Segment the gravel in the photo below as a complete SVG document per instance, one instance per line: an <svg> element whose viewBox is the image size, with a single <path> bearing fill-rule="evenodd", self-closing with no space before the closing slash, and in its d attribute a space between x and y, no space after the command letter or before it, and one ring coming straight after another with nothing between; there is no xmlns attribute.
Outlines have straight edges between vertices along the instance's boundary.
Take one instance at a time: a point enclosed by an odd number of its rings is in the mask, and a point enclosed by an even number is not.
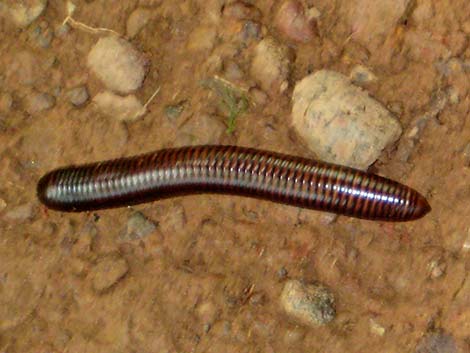
<svg viewBox="0 0 470 353"><path fill-rule="evenodd" d="M339 73L326 70L322 70L306 77L296 84L293 95L293 106L292 113L293 125L297 133L304 141L307 146L322 160L365 170L376 161L383 149L397 140L402 133L402 129L398 121L378 102L369 96L367 92L358 87L351 84L348 78Z"/></svg>
<svg viewBox="0 0 470 353"><path fill-rule="evenodd" d="M123 39L112 36L100 38L89 53L87 62L90 69L104 84L109 89L117 93L126 94L133 92L142 86L146 73L146 62L143 58L142 54L135 49L130 43Z"/></svg>
<svg viewBox="0 0 470 353"><path fill-rule="evenodd" d="M320 325L324 325L332 321L336 315L334 304L335 300L331 292L325 287L321 285L311 284L305 284L297 280L290 280L285 283L281 296L281 304L287 314L297 320L306 325L315 327Z"/></svg>

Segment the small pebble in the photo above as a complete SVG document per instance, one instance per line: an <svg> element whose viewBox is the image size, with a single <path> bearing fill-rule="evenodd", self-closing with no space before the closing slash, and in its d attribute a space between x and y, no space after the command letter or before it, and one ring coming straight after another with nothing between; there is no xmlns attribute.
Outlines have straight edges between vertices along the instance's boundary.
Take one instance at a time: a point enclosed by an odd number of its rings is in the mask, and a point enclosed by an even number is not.
<svg viewBox="0 0 470 353"><path fill-rule="evenodd" d="M322 70L304 78L296 84L293 94L292 120L294 128L310 150L316 154L319 159L364 170L376 161L383 149L397 140L403 132L400 124L381 104L369 96L367 92L359 87L352 85L349 79L341 74L333 71Z"/></svg>
<svg viewBox="0 0 470 353"><path fill-rule="evenodd" d="M279 280L283 280L287 278L288 272L286 268L285 267L281 267L277 272L277 275Z"/></svg>
<svg viewBox="0 0 470 353"><path fill-rule="evenodd" d="M431 278L436 279L441 277L445 274L446 268L446 263L442 261L438 260L432 260L428 265L429 270Z"/></svg>
<svg viewBox="0 0 470 353"><path fill-rule="evenodd" d="M152 13L149 9L141 8L136 8L130 15L127 21L127 36L130 38L134 38L147 24L152 18Z"/></svg>
<svg viewBox="0 0 470 353"><path fill-rule="evenodd" d="M315 21L311 21L305 14L305 10L301 2L296 0L286 0L279 8L275 20L275 24L279 31L285 35L288 38L294 41L302 43L306 43L312 40L315 36Z"/></svg>
<svg viewBox="0 0 470 353"><path fill-rule="evenodd" d="M243 71L241 69L238 64L233 61L228 61L224 63L224 77L228 80L233 82L234 81L238 81L243 79L244 75Z"/></svg>
<svg viewBox="0 0 470 353"><path fill-rule="evenodd" d="M113 36L100 38L88 54L87 63L90 69L104 84L110 90L123 94L131 93L141 87L146 74L146 62L141 54L126 40Z"/></svg>
<svg viewBox="0 0 470 353"><path fill-rule="evenodd" d="M128 219L126 228L123 232L121 236L122 240L130 241L144 238L152 234L157 228L155 224L147 218L140 212L136 212L130 215Z"/></svg>
<svg viewBox="0 0 470 353"><path fill-rule="evenodd" d="M29 25L42 14L45 9L47 5L47 0L25 0L21 1L8 1L5 5L5 9L9 14L9 18L13 20L16 25L23 28Z"/></svg>
<svg viewBox="0 0 470 353"><path fill-rule="evenodd" d="M204 144L215 144L220 143L223 136L227 128L220 120L215 117L206 114L198 116L195 116L178 130L175 144L178 146Z"/></svg>
<svg viewBox="0 0 470 353"><path fill-rule="evenodd" d="M87 102L89 98L89 94L87 89L86 86L79 86L69 90L67 93L67 96L71 104L72 104L77 107L82 107Z"/></svg>
<svg viewBox="0 0 470 353"><path fill-rule="evenodd" d="M35 206L31 203L28 203L21 205L14 208L10 210L5 213L4 218L11 221L22 222L24 222L32 219L36 213L37 210Z"/></svg>
<svg viewBox="0 0 470 353"><path fill-rule="evenodd" d="M70 31L70 27L69 25L65 23L66 24L59 24L55 29L54 33L56 37L61 38L65 38Z"/></svg>
<svg viewBox="0 0 470 353"><path fill-rule="evenodd" d="M50 47L54 34L52 30L50 28L47 22L42 22L34 27L30 33L30 39L38 45L36 46L42 47L40 48L46 49Z"/></svg>
<svg viewBox="0 0 470 353"><path fill-rule="evenodd" d="M332 321L336 315L334 304L335 300L331 292L325 287L321 285L305 284L297 280L290 280L285 283L281 296L281 302L284 309L288 315L298 320L304 324L315 327L319 325L324 325Z"/></svg>
<svg viewBox="0 0 470 353"><path fill-rule="evenodd" d="M249 90L250 100L255 106L263 107L267 104L268 100L268 96L265 92L258 88L254 87Z"/></svg>
<svg viewBox="0 0 470 353"><path fill-rule="evenodd" d="M191 33L189 37L187 45L187 49L191 51L208 52L214 47L215 41L217 36L217 32L215 26L202 26L194 29Z"/></svg>
<svg viewBox="0 0 470 353"><path fill-rule="evenodd" d="M241 1L235 1L225 6L223 10L223 16L231 18L238 20L257 20L261 18L261 12L258 8L251 4Z"/></svg>
<svg viewBox="0 0 470 353"><path fill-rule="evenodd" d="M28 96L26 100L26 110L29 114L33 115L50 109L54 107L56 100L54 96L50 94L46 93L34 93Z"/></svg>
<svg viewBox="0 0 470 353"><path fill-rule="evenodd" d="M145 115L146 109L138 99L133 95L129 95L124 97L113 93L109 91L105 91L97 94L93 99L93 101L103 113L120 121L132 122Z"/></svg>
<svg viewBox="0 0 470 353"><path fill-rule="evenodd" d="M369 321L370 327L370 332L376 335L381 337L384 336L386 330L385 329L385 328L376 321L374 319L370 319Z"/></svg>
<svg viewBox="0 0 470 353"><path fill-rule="evenodd" d="M350 74L350 78L353 83L356 84L360 85L367 84L373 82L377 80L377 78L372 71L371 71L366 67L362 65L356 65L352 70Z"/></svg>
<svg viewBox="0 0 470 353"><path fill-rule="evenodd" d="M168 105L164 108L164 112L167 117L170 121L174 121L175 120L183 113L185 106L186 101L181 101L174 105Z"/></svg>
<svg viewBox="0 0 470 353"><path fill-rule="evenodd" d="M258 22L250 20L248 20L244 22L243 27L241 33L241 38L243 42L246 42L247 46L250 41L255 41L259 40L263 37L263 33L261 24Z"/></svg>
<svg viewBox="0 0 470 353"><path fill-rule="evenodd" d="M442 333L432 333L423 337L418 344L415 350L415 353L459 353L455 339L450 335Z"/></svg>
<svg viewBox="0 0 470 353"><path fill-rule="evenodd" d="M448 99L449 97L449 102L453 105L455 105L459 103L460 102L460 98L458 90L454 87L449 87L449 89L447 91Z"/></svg>
<svg viewBox="0 0 470 353"><path fill-rule="evenodd" d="M467 231L467 235L465 240L464 241L462 245L462 251L466 253L469 253L470 251L470 227Z"/></svg>
<svg viewBox="0 0 470 353"><path fill-rule="evenodd" d="M124 258L115 256L107 256L100 260L92 269L90 273L93 288L98 294L102 294L116 284L128 273L129 269L127 262Z"/></svg>
<svg viewBox="0 0 470 353"><path fill-rule="evenodd" d="M289 51L287 47L280 44L272 38L266 38L259 42L255 49L255 53L251 65L250 74L260 85L265 92L281 93L287 88L290 69L290 64Z"/></svg>

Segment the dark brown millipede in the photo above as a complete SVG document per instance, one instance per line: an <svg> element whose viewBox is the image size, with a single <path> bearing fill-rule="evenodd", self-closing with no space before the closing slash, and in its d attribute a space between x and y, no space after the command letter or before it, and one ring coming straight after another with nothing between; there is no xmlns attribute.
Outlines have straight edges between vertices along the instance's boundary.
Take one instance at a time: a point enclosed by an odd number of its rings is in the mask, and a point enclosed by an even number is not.
<svg viewBox="0 0 470 353"><path fill-rule="evenodd" d="M384 177L339 165L255 149L231 146L210 145L165 149L137 156L57 169L43 176L38 183L37 194L42 203L55 210L76 212L126 206L174 196L203 193L216 193L248 196L306 208L325 211L365 219L389 221L408 221L420 218L430 211L430 206L424 197L413 189Z"/></svg>

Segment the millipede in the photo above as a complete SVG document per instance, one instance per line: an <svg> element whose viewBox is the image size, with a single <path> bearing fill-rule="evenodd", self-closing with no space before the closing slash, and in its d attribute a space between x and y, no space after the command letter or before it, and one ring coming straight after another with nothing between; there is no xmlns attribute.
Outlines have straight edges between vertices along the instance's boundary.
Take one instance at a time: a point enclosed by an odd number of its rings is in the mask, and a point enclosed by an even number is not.
<svg viewBox="0 0 470 353"><path fill-rule="evenodd" d="M43 176L38 182L37 193L39 200L51 209L67 212L77 212L128 206L170 197L193 194L210 193L237 195L257 198L309 209L325 211L362 219L388 221L407 221L419 219L428 213L431 209L425 197L412 188L378 175L347 167L310 159L255 149L233 146L205 145L166 149L136 156L56 169Z"/></svg>

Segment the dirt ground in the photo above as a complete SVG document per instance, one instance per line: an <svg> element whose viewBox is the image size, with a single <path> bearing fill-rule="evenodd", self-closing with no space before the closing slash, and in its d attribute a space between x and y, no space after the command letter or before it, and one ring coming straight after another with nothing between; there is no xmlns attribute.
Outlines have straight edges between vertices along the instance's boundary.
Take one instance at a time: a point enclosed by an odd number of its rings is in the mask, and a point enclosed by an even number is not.
<svg viewBox="0 0 470 353"><path fill-rule="evenodd" d="M90 101L78 108L69 103L68 90L85 84L91 98L104 86L87 68L86 55L102 34L60 26L67 14L63 1L50 1L44 13L27 28L19 28L7 18L0 19L0 300L0 352L432 352L470 352L470 186L469 66L470 4L463 0L412 1L396 23L382 23L367 11L376 1L304 1L307 7L315 6L320 14L314 38L306 43L291 42L273 24L279 3L272 0L251 1L260 11L254 20L262 29L247 40L243 35L247 19L222 14L223 0L197 1L162 0L77 1L74 18L91 26L108 28L125 35L127 19L138 6L152 10L152 17L130 41L148 60L148 75L136 95L144 102L160 86L160 90L145 116L133 122L122 122L99 112ZM348 75L358 64L367 67L378 79L364 85L371 95L395 113L405 131L398 144L386 150L370 170L415 187L427 197L433 209L424 219L407 223L383 223L340 217L334 221L323 213L239 197L202 195L182 197L133 207L72 215L48 210L36 200L35 185L42 174L58 166L125 156L172 146L206 142L243 145L306 156L312 156L292 130L290 122L292 88L296 80L325 67ZM335 295L337 317L327 325L308 328L285 314L279 300L286 279L323 283ZM288 89L282 92L262 92L249 71L257 36L272 36L290 47L293 57ZM257 101L238 117L233 133L226 132L227 118L217 104L218 97L200 82L217 76L226 78L233 64L241 75L231 73L230 80L243 89L257 88ZM129 237L129 223L137 211L156 226L144 237ZM31 109L30 96L45 92L55 99L45 110ZM223 128L216 131L200 117L211 118ZM183 101L180 115L168 111Z"/></svg>

